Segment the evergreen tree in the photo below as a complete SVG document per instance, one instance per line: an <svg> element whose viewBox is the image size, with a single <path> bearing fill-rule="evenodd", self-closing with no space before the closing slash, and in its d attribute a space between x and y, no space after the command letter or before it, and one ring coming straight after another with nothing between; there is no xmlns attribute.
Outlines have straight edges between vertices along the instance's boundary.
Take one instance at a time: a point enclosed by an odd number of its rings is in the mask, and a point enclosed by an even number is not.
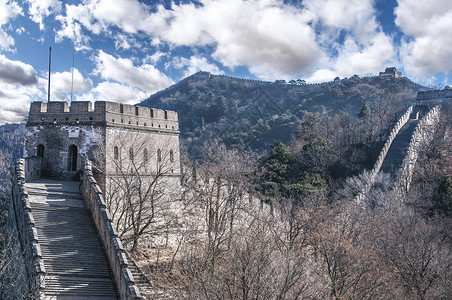
<svg viewBox="0 0 452 300"><path fill-rule="evenodd" d="M434 203L433 205L433 209L441 213L443 213L449 216L452 215L452 175L446 175L441 177L433 199Z"/></svg>
<svg viewBox="0 0 452 300"><path fill-rule="evenodd" d="M357 117L360 119L367 119L371 117L371 110L366 101L361 107L360 111L358 112Z"/></svg>
<svg viewBox="0 0 452 300"><path fill-rule="evenodd" d="M303 172L313 173L326 174L329 163L331 163L333 152L331 146L330 141L323 136L320 127L320 117L312 113L307 113L304 118L296 134L296 139L293 146L299 169L299 174L303 174Z"/></svg>

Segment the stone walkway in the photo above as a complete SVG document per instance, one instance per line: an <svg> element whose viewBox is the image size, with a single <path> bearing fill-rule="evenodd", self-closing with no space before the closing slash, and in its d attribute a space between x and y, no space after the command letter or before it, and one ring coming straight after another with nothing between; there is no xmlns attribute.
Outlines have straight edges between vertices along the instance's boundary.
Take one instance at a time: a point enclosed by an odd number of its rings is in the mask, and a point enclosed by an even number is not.
<svg viewBox="0 0 452 300"><path fill-rule="evenodd" d="M38 233L38 237L46 270L45 299L101 299L106 300L117 299L117 293L108 264L92 222L89 211L85 207L79 192L80 182L49 180L51 179L40 179L42 180L27 183L26 186L28 191L30 204Z"/></svg>

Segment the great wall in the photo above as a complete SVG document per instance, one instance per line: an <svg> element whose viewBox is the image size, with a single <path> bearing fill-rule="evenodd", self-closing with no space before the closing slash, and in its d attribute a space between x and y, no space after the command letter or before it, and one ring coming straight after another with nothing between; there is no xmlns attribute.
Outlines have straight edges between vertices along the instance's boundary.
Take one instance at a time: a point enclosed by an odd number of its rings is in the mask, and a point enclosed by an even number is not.
<svg viewBox="0 0 452 300"><path fill-rule="evenodd" d="M110 214L106 208L104 194L93 173L88 151L79 155L78 171L83 174L80 182L61 181L54 179L41 179L43 158L36 145L40 139L35 135L28 146L28 152L35 154L17 162L15 170L12 198L9 210L8 231L19 241L24 263L23 287L16 292L25 293L36 299L91 299L126 299L164 299L152 293L152 287L145 281L133 261L128 257L114 228ZM452 101L452 90L420 92L415 104L407 108L404 114L398 119L370 173L370 180L355 199L358 204L366 204L366 195L372 188L376 175L382 172L390 173L394 181L394 189L401 194L409 188L412 174L421 144L428 143L432 137L432 132L439 119L441 104L445 101ZM152 126L146 126L144 121L152 122L153 117L150 110L134 106L126 107L128 113L118 105L111 105L114 109L113 114L108 114L107 104L99 104L93 111L88 104L80 104L85 112L92 112L92 117L88 114L86 118L78 117L77 104L71 109L66 109L64 105L56 111L48 108L55 104L48 105L44 111L44 103L32 104L30 114L29 127L41 126L39 130L44 131L58 123L83 130L82 125L92 126L96 121L103 126L118 126L118 122L112 122L113 118L121 118L123 128L145 128L164 136L168 134L178 138L177 114L159 111L156 123L166 124L165 128ZM173 146L179 158L178 141ZM65 167L62 163L52 165L56 168ZM65 133L65 139L69 139L71 130ZM76 143L77 139L73 135L71 143ZM177 177L180 171L171 175ZM142 111L147 117L141 118ZM69 153L64 152L58 159ZM70 143L64 143L67 148Z"/></svg>
<svg viewBox="0 0 452 300"><path fill-rule="evenodd" d="M366 179L364 185L361 190L355 198L355 202L359 204L368 204L366 199L374 184L378 174L391 174L392 190L402 198L410 188L413 171L421 146L428 144L433 138L433 133L439 121L441 110L441 104L452 101L452 89L445 89L443 90L436 90L419 92L415 104L408 107L403 115L401 115L390 133L372 169L365 172ZM400 206L401 203L392 203L390 204Z"/></svg>

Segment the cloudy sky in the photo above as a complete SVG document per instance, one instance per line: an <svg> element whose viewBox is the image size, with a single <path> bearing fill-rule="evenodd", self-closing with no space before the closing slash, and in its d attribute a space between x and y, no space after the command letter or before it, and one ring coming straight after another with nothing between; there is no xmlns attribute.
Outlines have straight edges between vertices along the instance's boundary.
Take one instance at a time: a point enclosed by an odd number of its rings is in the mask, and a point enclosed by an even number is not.
<svg viewBox="0 0 452 300"><path fill-rule="evenodd" d="M302 78L309 82L329 81L337 76L342 78L354 75L374 75L388 66L395 66L414 81L437 87L452 84L452 1L446 0L201 0L148 1L133 0L0 0L0 123L21 121L27 113L30 101L47 100L47 89L49 46L52 49L51 100L70 100L73 62L73 100L108 100L126 103L137 103L154 93L200 70L240 77L267 80Z"/></svg>

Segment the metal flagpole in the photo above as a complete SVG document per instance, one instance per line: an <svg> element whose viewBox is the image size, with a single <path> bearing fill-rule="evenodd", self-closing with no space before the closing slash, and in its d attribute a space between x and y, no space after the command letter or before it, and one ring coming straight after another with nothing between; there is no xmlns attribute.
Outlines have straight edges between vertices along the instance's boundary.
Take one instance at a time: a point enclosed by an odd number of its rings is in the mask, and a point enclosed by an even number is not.
<svg viewBox="0 0 452 300"><path fill-rule="evenodd" d="M71 103L73 99L73 89L74 73L74 68L75 54L73 54L72 71L71 69L72 74L71 89Z"/></svg>
<svg viewBox="0 0 452 300"><path fill-rule="evenodd" d="M50 88L51 72L51 46L49 49L49 67L48 84L48 102L50 102Z"/></svg>

